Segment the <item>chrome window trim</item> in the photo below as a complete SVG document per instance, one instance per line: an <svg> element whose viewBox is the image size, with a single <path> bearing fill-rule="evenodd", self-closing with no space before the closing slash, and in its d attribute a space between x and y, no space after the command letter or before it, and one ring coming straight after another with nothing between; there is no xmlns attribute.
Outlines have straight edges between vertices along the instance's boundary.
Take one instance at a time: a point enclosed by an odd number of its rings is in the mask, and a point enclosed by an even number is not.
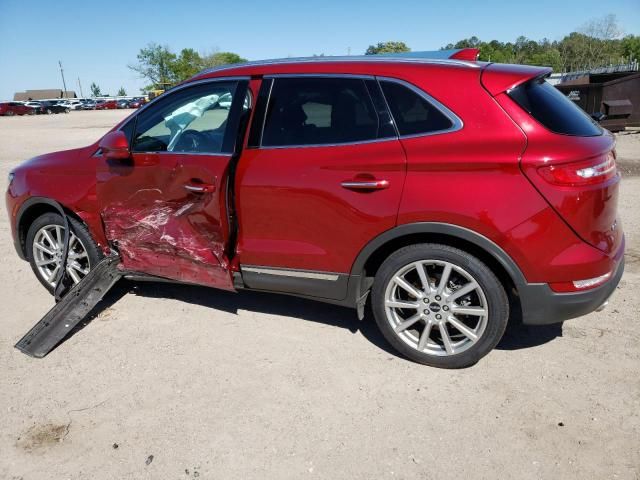
<svg viewBox="0 0 640 480"><path fill-rule="evenodd" d="M347 78L351 79L374 80L375 76L374 75L362 74L334 73L278 73L274 74L266 74L262 77L266 79L289 78Z"/></svg>
<svg viewBox="0 0 640 480"><path fill-rule="evenodd" d="M262 274L291 277L311 279L317 280L336 281L339 279L340 274L331 272L313 271L279 268L256 266L247 266L241 265L241 271Z"/></svg>
<svg viewBox="0 0 640 480"><path fill-rule="evenodd" d="M452 123L451 128L436 131L404 135L399 135L399 139L408 139L434 135L438 135L455 132L461 130L464 126L464 122L450 109L423 90L410 82L401 79L390 77L383 77L379 76L375 78L380 82L386 81L400 84L408 88L418 95L422 97L449 119ZM389 111L393 119L393 113L389 107ZM398 125L397 123L394 117L394 124Z"/></svg>
<svg viewBox="0 0 640 480"><path fill-rule="evenodd" d="M190 82L183 83L172 88L168 92L172 93L178 91L194 86L209 83L213 83L227 81L241 81L243 80L250 81L251 77L249 76L231 76L227 77L220 77L208 78ZM131 154L163 154L186 155L222 156L229 157L233 155L228 153L201 153L179 152L155 151L135 151L131 150ZM137 122L137 116L156 103L158 99L163 98L163 94L155 98L141 107L125 122L116 131L120 131L131 122ZM135 125L133 134L135 135Z"/></svg>
<svg viewBox="0 0 640 480"><path fill-rule="evenodd" d="M324 73L308 73L298 74L295 73L291 74L274 74L264 75L263 78L273 80L267 101L267 107L265 111L260 138L260 144L257 148L264 150L300 148L335 147L373 143L388 141L398 141L398 135L381 138L348 142L313 144L299 144L275 146L265 146L262 144L263 140L263 135L266 124L268 110L271 100L271 95L275 81L279 78L342 78L368 80L376 80L376 77L372 75ZM388 114L393 118L390 109ZM383 91L381 93L384 99ZM397 134L397 128L395 130Z"/></svg>

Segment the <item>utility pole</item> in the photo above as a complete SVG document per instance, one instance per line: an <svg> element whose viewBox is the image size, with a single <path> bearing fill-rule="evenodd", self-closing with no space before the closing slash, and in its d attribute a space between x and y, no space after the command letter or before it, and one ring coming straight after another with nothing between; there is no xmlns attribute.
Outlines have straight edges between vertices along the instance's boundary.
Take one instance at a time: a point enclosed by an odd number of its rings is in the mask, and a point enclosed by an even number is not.
<svg viewBox="0 0 640 480"><path fill-rule="evenodd" d="M61 74L63 83L64 90L63 91L63 98L66 98L66 94L67 90L66 88L66 84L63 72L63 68L60 59L59 62L60 70Z"/></svg>
<svg viewBox="0 0 640 480"><path fill-rule="evenodd" d="M84 98L84 97L81 85L80 79L78 76L78 83L79 89L81 96L80 94L80 98Z"/></svg>

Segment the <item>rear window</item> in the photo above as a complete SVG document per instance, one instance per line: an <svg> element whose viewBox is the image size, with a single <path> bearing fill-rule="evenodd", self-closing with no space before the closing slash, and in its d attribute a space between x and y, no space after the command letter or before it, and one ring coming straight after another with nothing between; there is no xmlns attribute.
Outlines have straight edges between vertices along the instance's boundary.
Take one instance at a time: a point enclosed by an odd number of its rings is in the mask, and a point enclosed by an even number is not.
<svg viewBox="0 0 640 480"><path fill-rule="evenodd" d="M579 136L596 136L602 134L602 129L583 111L557 89L543 79L536 79L515 88L508 94L512 99L539 122L553 132L566 135Z"/></svg>
<svg viewBox="0 0 640 480"><path fill-rule="evenodd" d="M262 140L262 146L273 147L285 146L328 145L372 140L380 138L381 130L375 108L365 83L363 79L349 78L329 78L282 78L276 79L271 93Z"/></svg>

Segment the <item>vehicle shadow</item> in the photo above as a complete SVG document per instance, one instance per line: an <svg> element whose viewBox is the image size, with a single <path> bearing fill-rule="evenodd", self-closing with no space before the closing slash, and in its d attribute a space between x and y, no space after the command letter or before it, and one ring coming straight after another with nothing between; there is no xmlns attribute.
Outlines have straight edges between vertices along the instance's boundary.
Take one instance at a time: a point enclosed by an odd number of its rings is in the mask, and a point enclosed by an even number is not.
<svg viewBox="0 0 640 480"><path fill-rule="evenodd" d="M365 338L376 346L395 356L399 355L377 329L370 308L363 321L358 320L355 309L329 304L292 296L272 293L243 290L235 293L203 287L170 283L140 282L131 285L130 292L147 298L169 298L234 314L241 310L274 315L286 316L337 327L347 330L353 334L361 333Z"/></svg>
<svg viewBox="0 0 640 480"><path fill-rule="evenodd" d="M511 317L504 334L496 349L505 350L516 350L530 348L542 345L562 336L562 323L533 326L522 324L522 314L520 308L512 304L510 305L511 311Z"/></svg>
<svg viewBox="0 0 640 480"><path fill-rule="evenodd" d="M364 320L358 320L355 310L348 308L314 301L297 297L271 293L251 291L241 291L235 293L198 286L158 282L133 282L122 279L70 334L61 343L63 343L85 327L121 298L128 293L148 298L167 298L175 300L235 314L240 310L292 317L345 329L354 334L360 333L375 346L394 356L404 358L387 342L376 326L370 306L366 307ZM562 324L535 326L522 325L520 312L515 308L514 317L510 322L501 341L496 348L503 350L517 350L535 347L546 343L562 335Z"/></svg>

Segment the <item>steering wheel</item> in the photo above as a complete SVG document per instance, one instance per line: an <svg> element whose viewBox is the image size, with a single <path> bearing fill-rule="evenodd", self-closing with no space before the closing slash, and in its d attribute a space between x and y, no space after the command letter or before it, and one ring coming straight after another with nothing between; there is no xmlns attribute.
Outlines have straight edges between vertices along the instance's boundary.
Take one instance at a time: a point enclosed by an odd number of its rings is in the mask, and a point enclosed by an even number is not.
<svg viewBox="0 0 640 480"><path fill-rule="evenodd" d="M207 150L206 146L208 138L204 133L191 129L183 132L180 135L172 150L175 152L199 152Z"/></svg>

